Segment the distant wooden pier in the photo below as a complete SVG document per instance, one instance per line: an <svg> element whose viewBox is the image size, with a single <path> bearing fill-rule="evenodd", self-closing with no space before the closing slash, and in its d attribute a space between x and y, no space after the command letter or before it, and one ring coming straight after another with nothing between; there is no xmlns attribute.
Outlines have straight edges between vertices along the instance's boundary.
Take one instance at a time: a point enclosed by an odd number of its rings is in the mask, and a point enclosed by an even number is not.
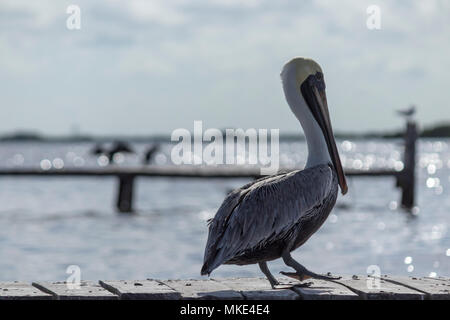
<svg viewBox="0 0 450 320"><path fill-rule="evenodd" d="M262 177L259 168L249 168L236 166L232 167L218 166L217 167L209 166L199 167L201 166L160 166L153 165L147 166L128 168L113 167L93 168L74 168L42 170L41 168L0 169L0 176L70 177L104 177L113 176L118 178L118 188L116 202L117 209L121 212L127 213L133 211L133 205L134 183L136 177L192 178L199 179L232 179L241 178L256 179ZM376 177L389 176L396 178L396 185L402 190L401 201L402 207L409 209L413 208L415 201L415 165L417 132L416 124L412 122L408 122L405 135L404 166L401 171L391 170L353 170L349 169L345 170L346 175L352 177ZM280 171L286 170L281 167Z"/></svg>
<svg viewBox="0 0 450 320"><path fill-rule="evenodd" d="M134 182L136 177L145 177L184 178L207 179L232 179L241 178L256 179L262 177L259 169L241 168L237 167L233 168L217 167L193 167L157 166L147 166L149 167L131 168L116 168L108 167L104 168L80 169L53 169L45 171L40 169L0 169L0 176L27 176L50 177L105 177L112 176L118 178L118 188L116 204L117 208L120 212L133 212L133 206ZM369 171L359 170L346 170L346 175L359 177L366 176L391 176L397 178L398 183L410 180L403 179L404 171L386 170L373 170ZM399 184L403 191L408 190L403 187L406 184Z"/></svg>
<svg viewBox="0 0 450 320"><path fill-rule="evenodd" d="M341 280L329 281L317 280L305 281L310 283L308 287L300 286L300 282L284 277L278 277L280 284L276 289L272 289L266 279L260 278L241 278L197 280L163 280L149 279L145 280L81 281L79 287L61 282L42 282L24 283L18 282L0 283L0 300L26 300L30 299L47 300L191 300L450 300L450 278L424 278L382 276L381 279L364 276L343 276Z"/></svg>

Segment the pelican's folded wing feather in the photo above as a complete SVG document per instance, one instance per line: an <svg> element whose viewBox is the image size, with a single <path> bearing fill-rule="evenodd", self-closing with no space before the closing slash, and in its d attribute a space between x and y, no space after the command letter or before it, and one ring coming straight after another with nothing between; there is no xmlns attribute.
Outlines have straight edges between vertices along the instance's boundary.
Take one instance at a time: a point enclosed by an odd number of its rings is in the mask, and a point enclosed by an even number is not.
<svg viewBox="0 0 450 320"><path fill-rule="evenodd" d="M251 183L230 193L224 201L210 224L208 239L205 251L204 265L201 273L209 273L218 266L232 258L245 252L267 244L288 234L289 230L306 215L312 212L315 207L322 205L332 188L333 175L331 167L327 165L319 165L302 171L294 171L274 176L267 177Z"/></svg>

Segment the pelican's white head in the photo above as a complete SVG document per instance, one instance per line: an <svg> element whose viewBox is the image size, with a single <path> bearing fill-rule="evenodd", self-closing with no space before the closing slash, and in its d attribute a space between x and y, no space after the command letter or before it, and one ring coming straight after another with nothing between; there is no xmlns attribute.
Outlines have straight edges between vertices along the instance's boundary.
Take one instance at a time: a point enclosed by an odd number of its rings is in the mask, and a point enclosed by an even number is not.
<svg viewBox="0 0 450 320"><path fill-rule="evenodd" d="M337 174L340 187L343 194L347 192L347 185L334 137L328 110L323 71L318 63L311 59L298 57L293 59L286 63L281 72L281 78L286 99L291 109L303 127L308 146L308 154L307 167L311 167L316 165L329 163L333 165Z"/></svg>
<svg viewBox="0 0 450 320"><path fill-rule="evenodd" d="M300 57L296 57L291 60L285 64L280 75L282 79L283 83L287 80L287 76L292 72L291 76L295 77L295 82L299 88L303 82L311 75L313 75L319 72L323 74L322 70L319 64L312 59Z"/></svg>

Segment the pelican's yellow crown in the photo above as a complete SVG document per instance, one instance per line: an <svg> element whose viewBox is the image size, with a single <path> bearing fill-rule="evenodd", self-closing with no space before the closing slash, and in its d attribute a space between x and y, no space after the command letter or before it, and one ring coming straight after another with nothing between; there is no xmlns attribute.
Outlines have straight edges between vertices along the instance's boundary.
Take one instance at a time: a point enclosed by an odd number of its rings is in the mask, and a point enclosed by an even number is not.
<svg viewBox="0 0 450 320"><path fill-rule="evenodd" d="M284 66L281 73L281 78L284 80L286 72L293 69L295 70L296 80L298 87L311 75L313 75L319 72L323 73L321 68L319 64L313 60L308 58L300 57L296 57L287 62Z"/></svg>

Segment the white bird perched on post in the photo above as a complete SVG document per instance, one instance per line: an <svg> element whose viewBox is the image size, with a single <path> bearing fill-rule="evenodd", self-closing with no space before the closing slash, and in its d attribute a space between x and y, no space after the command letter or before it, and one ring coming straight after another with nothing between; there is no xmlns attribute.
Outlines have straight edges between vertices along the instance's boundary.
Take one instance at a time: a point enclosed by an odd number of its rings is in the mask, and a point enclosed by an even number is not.
<svg viewBox="0 0 450 320"><path fill-rule="evenodd" d="M408 120L412 120L416 112L416 107L415 105L411 105L408 109L401 110L397 110L397 113L401 116L405 117Z"/></svg>

